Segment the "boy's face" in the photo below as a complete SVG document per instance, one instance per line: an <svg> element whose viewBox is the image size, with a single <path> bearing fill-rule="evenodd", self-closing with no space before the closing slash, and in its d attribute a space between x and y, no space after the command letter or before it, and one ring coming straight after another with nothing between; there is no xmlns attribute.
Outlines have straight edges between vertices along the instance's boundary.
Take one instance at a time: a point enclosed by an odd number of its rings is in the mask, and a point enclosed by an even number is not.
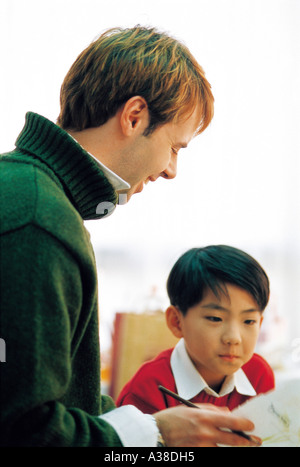
<svg viewBox="0 0 300 467"><path fill-rule="evenodd" d="M181 333L184 338L187 352L201 375L211 387L218 387L226 376L235 372L252 357L263 318L256 302L248 292L234 285L226 284L228 296L222 293L218 299L211 290L207 291L200 303L189 309L184 317L179 311L178 316Z"/></svg>

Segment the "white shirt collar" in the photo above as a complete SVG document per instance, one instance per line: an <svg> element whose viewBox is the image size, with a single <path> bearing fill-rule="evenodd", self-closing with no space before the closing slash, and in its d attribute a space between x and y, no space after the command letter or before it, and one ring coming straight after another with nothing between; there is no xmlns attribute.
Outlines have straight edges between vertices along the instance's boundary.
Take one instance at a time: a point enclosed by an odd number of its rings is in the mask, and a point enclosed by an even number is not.
<svg viewBox="0 0 300 467"><path fill-rule="evenodd" d="M116 192L118 192L122 190L127 190L131 188L130 184L123 179L114 172L107 167L92 154L85 150L98 164L107 178L110 182ZM119 194L119 204L125 204L126 202L126 195L122 196L123 195ZM78 141L71 135L69 134L73 139L78 144L82 147Z"/></svg>
<svg viewBox="0 0 300 467"><path fill-rule="evenodd" d="M88 153L98 164L116 191L127 190L130 188L130 184L120 177L114 172L112 171L94 156L90 153Z"/></svg>
<svg viewBox="0 0 300 467"><path fill-rule="evenodd" d="M171 356L171 366L177 389L178 394L185 399L190 400L203 390L208 394L218 398L231 393L235 387L238 393L249 396L254 396L257 394L243 370L240 369L232 375L226 377L219 393L210 388L195 367L188 354L185 347L184 339L181 339L177 344L174 349Z"/></svg>

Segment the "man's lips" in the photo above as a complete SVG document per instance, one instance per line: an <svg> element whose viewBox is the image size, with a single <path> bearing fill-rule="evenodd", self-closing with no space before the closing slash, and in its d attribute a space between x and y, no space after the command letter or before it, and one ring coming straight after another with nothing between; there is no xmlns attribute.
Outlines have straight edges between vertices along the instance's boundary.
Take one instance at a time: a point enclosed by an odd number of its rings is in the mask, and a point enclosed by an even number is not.
<svg viewBox="0 0 300 467"><path fill-rule="evenodd" d="M155 182L156 181L158 177L152 176L150 177L149 177L138 185L136 189L135 188L135 193L139 193L143 191L144 186L146 186L151 180L151 182Z"/></svg>

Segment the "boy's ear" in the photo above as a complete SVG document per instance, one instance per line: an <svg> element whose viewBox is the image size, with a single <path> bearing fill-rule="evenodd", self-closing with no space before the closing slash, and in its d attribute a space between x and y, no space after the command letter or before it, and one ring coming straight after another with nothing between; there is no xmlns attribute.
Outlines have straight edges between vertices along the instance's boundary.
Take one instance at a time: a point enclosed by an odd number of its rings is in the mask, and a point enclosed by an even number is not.
<svg viewBox="0 0 300 467"><path fill-rule="evenodd" d="M183 314L182 316L181 312L174 306L172 305L167 308L166 313L165 311L167 325L175 337L179 338L183 337L181 322Z"/></svg>
<svg viewBox="0 0 300 467"><path fill-rule="evenodd" d="M264 318L263 314L262 316L261 314L260 324L260 328L261 328Z"/></svg>
<svg viewBox="0 0 300 467"><path fill-rule="evenodd" d="M122 132L125 136L130 136L137 132L136 131L144 132L149 124L149 113L147 103L143 97L139 96L133 96L124 104L120 111L120 124Z"/></svg>

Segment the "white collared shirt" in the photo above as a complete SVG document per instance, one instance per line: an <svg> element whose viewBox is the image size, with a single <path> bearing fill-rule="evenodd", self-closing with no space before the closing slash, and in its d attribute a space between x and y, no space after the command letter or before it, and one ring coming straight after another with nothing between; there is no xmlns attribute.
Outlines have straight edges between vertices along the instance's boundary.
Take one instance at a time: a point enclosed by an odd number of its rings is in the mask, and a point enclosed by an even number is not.
<svg viewBox="0 0 300 467"><path fill-rule="evenodd" d="M119 194L118 198L118 204L126 204L127 200L127 198L126 194L120 194L118 192L122 191L126 191L130 189L131 185L107 167L98 159L92 154L84 149L80 144L73 136L68 133L75 142L80 145L81 148L90 156L95 160L100 167L104 174L111 184L117 193Z"/></svg>
<svg viewBox="0 0 300 467"><path fill-rule="evenodd" d="M114 188L116 192L123 190L127 190L131 187L130 184L123 179L114 172L107 167L92 154L88 152L88 153L98 164L101 168L103 172Z"/></svg>
<svg viewBox="0 0 300 467"><path fill-rule="evenodd" d="M235 388L238 393L249 396L253 396L258 395L242 369L240 369L232 375L226 377L218 394L212 389L211 389L195 367L186 350L184 339L181 339L175 347L171 355L171 366L177 388L177 392L183 399L190 400L203 390L208 394L215 397L221 397L231 393Z"/></svg>

